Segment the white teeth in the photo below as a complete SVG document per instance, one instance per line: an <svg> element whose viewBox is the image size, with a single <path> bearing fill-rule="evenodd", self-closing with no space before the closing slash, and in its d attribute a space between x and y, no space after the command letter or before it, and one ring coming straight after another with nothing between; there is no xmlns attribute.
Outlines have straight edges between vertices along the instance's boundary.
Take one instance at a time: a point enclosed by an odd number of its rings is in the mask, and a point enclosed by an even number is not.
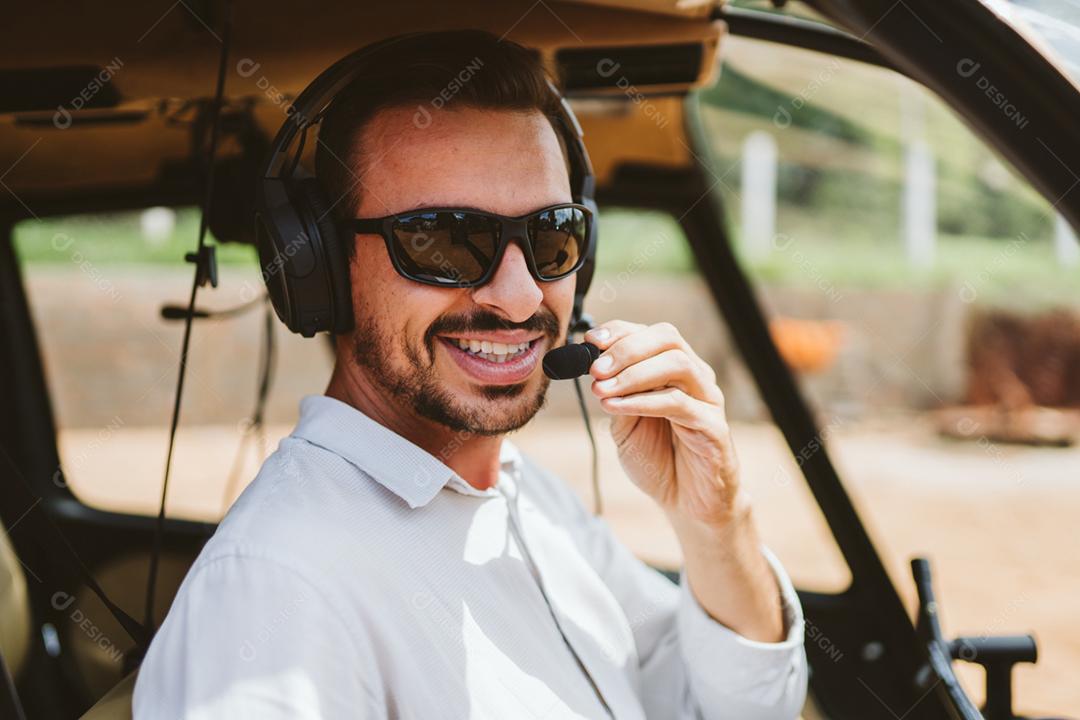
<svg viewBox="0 0 1080 720"><path fill-rule="evenodd" d="M490 362L503 363L529 348L530 342L509 344L484 340L454 338L454 343L460 348Z"/></svg>

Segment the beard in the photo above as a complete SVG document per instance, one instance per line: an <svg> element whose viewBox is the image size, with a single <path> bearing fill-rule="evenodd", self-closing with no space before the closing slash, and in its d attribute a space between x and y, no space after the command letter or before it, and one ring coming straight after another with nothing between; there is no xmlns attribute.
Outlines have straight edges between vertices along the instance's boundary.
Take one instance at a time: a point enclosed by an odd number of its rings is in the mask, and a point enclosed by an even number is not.
<svg viewBox="0 0 1080 720"><path fill-rule="evenodd" d="M468 315L442 316L432 323L419 346L410 344L407 338L399 336L396 343L407 361L404 367L395 364L386 350L395 344L394 334L388 331L373 318L358 318L352 339L352 357L358 366L366 369L374 383L400 402L411 408L420 416L440 424L454 432L488 436L500 435L522 428L543 407L550 380L542 374L536 391L529 392L529 381L510 385L478 385L479 395L490 402L481 402L457 397L446 389L435 371L435 343L440 333L519 329L542 332L550 340L549 347L555 347L561 334L559 322L550 310L541 308L525 322L510 322L490 312L482 311Z"/></svg>

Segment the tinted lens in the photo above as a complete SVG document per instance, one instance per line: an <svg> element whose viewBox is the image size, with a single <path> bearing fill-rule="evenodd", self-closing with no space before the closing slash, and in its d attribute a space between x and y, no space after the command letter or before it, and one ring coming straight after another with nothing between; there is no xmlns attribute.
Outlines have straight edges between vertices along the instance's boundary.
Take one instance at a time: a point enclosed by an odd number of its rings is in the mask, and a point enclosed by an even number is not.
<svg viewBox="0 0 1080 720"><path fill-rule="evenodd" d="M554 279L567 274L576 269L586 250L588 227L588 219L585 212L578 208L558 208L541 212L530 223L530 232L533 244L533 252L538 273L544 279Z"/></svg>
<svg viewBox="0 0 1080 720"><path fill-rule="evenodd" d="M484 216L466 212L440 212L436 213L420 213L399 218L395 221L393 232L397 245L399 259L407 273L416 279L437 284L447 284L478 281L491 266L495 253L498 231L497 222Z"/></svg>

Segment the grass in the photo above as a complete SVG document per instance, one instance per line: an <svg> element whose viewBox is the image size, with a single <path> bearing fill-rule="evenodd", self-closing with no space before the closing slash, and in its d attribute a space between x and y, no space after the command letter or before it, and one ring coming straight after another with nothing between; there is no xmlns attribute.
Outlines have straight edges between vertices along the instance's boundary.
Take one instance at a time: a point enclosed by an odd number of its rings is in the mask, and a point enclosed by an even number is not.
<svg viewBox="0 0 1080 720"><path fill-rule="evenodd" d="M1080 268L1064 268L1057 264L1048 238L997 238L941 234L934 266L924 269L912 267L905 258L899 232L887 222L875 229L866 218L835 217L791 206L780 206L777 230L785 235L785 245L761 259L749 258L738 248L741 261L755 279L773 285L797 287L850 287L870 289L950 289L978 296L980 303L1075 304ZM137 213L83 216L25 222L15 229L16 252L26 265L60 267L88 262L99 268L151 266L190 267L181 264L182 255L194 248L198 227L197 209L179 209L174 232L159 243L143 239ZM695 260L683 233L673 217L664 213L614 208L601 212L598 271L601 275L638 274L681 274L695 272ZM218 249L219 263L224 266L253 266L257 262L253 248L225 244Z"/></svg>
<svg viewBox="0 0 1080 720"><path fill-rule="evenodd" d="M695 267L693 256L682 230L673 217L658 211L642 211L615 209L601 212L599 224L599 245L597 257L598 272L614 274L642 271L666 274L692 272Z"/></svg>
<svg viewBox="0 0 1080 720"><path fill-rule="evenodd" d="M177 210L176 226L168 237L155 242L145 239L141 231L138 213L123 213L73 216L24 222L16 226L15 241L17 254L24 263L38 265L62 265L85 260L97 265L177 265L186 252L194 250L199 224L197 208L182 208ZM602 239L597 261L602 268L616 273L630 267L645 267L648 271L683 272L693 269L692 255L675 220L664 213L614 209L601 213L600 228ZM226 244L217 246L218 262L223 265L252 265L256 263L256 255L252 247Z"/></svg>
<svg viewBox="0 0 1080 720"><path fill-rule="evenodd" d="M140 230L140 213L133 212L70 216L23 222L16 226L14 237L17 254L23 263L60 265L87 262L100 266L146 264L161 265L180 264L185 253L195 250L199 226L199 212L197 208L178 208L175 226L168 236L158 241L147 240ZM253 247L225 244L217 248L218 263L222 265L256 265L257 259Z"/></svg>
<svg viewBox="0 0 1080 720"><path fill-rule="evenodd" d="M941 236L933 265L926 268L913 267L908 261L899 242L888 244L844 241L828 242L794 239L781 250L775 250L765 259L751 261L744 257L742 261L756 279L769 284L794 287L849 288L884 290L950 290L969 300L977 300L981 304L1036 308L1060 304L1077 305L1080 270L1058 266L1050 243L1018 239L1007 242L978 237Z"/></svg>

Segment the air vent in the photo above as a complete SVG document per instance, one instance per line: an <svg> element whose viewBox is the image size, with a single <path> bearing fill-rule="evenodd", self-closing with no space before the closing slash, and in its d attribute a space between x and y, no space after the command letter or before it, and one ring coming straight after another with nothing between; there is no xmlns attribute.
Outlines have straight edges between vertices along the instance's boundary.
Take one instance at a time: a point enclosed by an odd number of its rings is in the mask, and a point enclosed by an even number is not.
<svg viewBox="0 0 1080 720"><path fill-rule="evenodd" d="M61 108L71 111L85 109L114 107L121 101L112 79L117 73L122 72L123 62L117 58L105 67L90 65L38 68L0 71L0 113L54 112Z"/></svg>
<svg viewBox="0 0 1080 720"><path fill-rule="evenodd" d="M681 43L677 44L577 49L562 49L556 52L555 60L567 91L634 87L643 92L650 86L693 85L701 75L704 49L701 43Z"/></svg>

